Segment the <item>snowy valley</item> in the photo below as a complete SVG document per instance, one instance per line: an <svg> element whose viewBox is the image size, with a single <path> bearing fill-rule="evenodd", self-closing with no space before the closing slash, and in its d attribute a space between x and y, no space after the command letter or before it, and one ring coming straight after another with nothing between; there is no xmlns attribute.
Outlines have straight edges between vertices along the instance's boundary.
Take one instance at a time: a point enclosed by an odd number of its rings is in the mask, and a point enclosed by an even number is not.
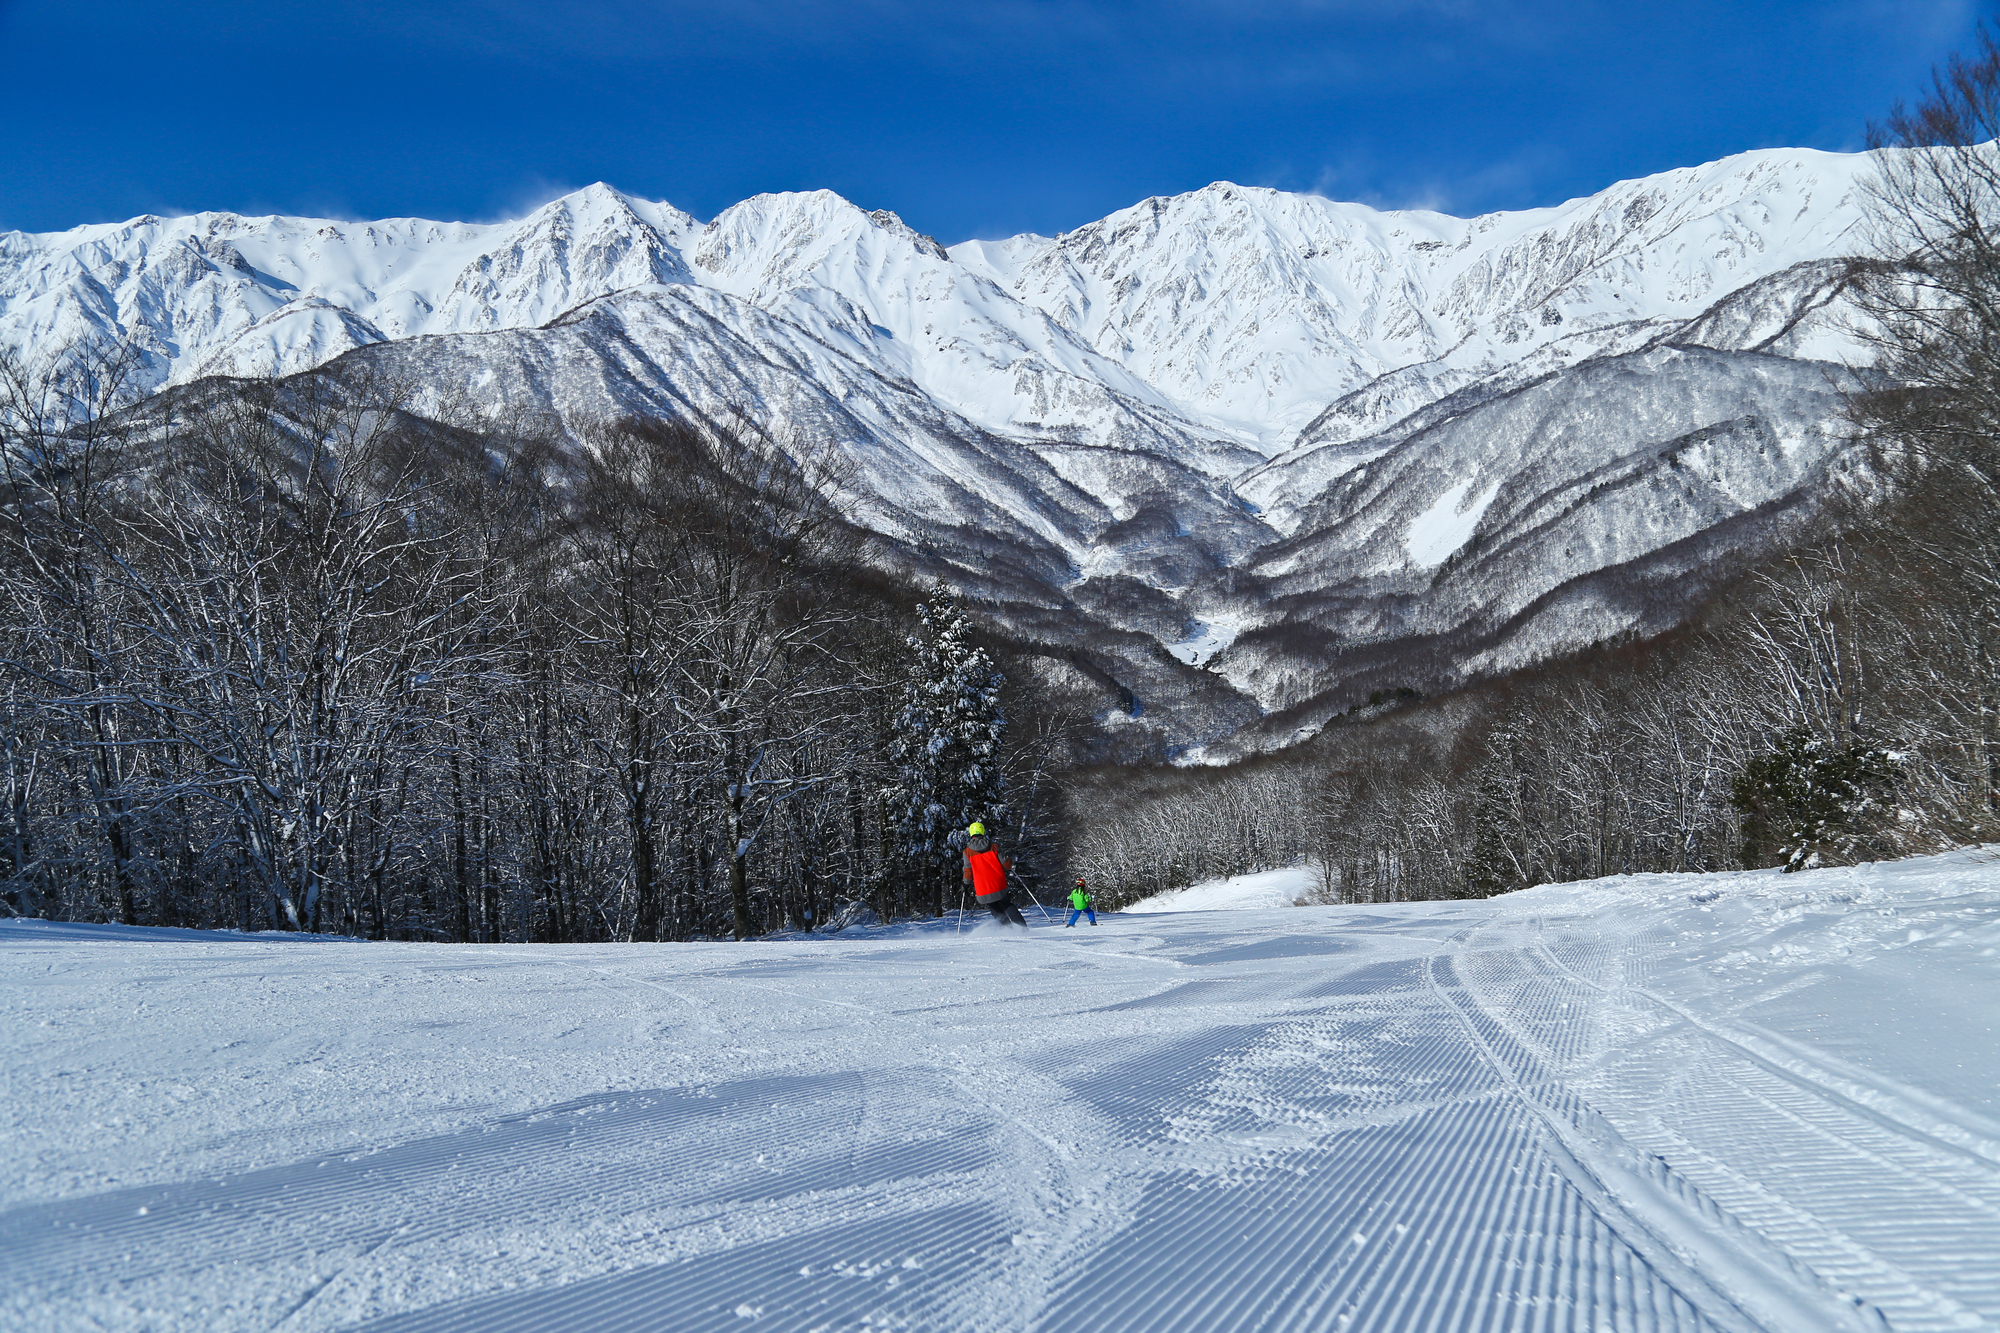
<svg viewBox="0 0 2000 1333"><path fill-rule="evenodd" d="M1840 397L1860 356L1841 307L1844 258L1865 249L1858 192L1869 157L1771 149L1625 183L1558 207L1460 220L1225 184L1145 202L1068 233L943 246L884 212L869 213L828 192L750 198L706 222L597 184L504 223L356 222L208 213L0 237L0 346L29 357L91 336L136 344L146 390L219 376L284 376L336 361L429 386L428 411L510 403L569 426L626 415L737 419L837 446L854 464L848 512L907 571L943 575L982 599L995 625L1064 669L1116 684L1133 724L1175 749L1243 732L1211 754L1285 743L1377 688L1434 688L1621 634L1670 627L1713 584L1767 552L1817 506L1844 468Z"/></svg>
<svg viewBox="0 0 2000 1333"><path fill-rule="evenodd" d="M735 945L457 946L13 921L0 923L0 1079L0 1322L16 1328L472 1330L722 1328L1720 1330L1815 1333L2000 1327L2000 1086L1991 998L2000 979L2000 864L1976 852L1795 874L1642 875L1540 887L1484 902L1272 908L1270 876L1068 929L1032 910L1026 934L955 918Z"/></svg>

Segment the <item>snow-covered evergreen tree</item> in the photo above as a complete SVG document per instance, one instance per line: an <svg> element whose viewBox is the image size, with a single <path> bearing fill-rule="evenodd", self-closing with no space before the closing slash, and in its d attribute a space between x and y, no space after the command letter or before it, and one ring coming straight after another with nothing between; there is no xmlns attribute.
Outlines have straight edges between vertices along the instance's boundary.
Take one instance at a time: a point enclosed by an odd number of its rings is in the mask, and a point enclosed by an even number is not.
<svg viewBox="0 0 2000 1333"><path fill-rule="evenodd" d="M985 650L972 641L972 626L957 598L942 584L916 609L921 629L907 638L911 652L896 721L895 757L899 784L898 833L903 855L932 880L934 908L941 910L944 884L953 868L968 825L976 820L994 823L1006 812L1000 751L1007 726L1000 695L1005 679Z"/></svg>
<svg viewBox="0 0 2000 1333"><path fill-rule="evenodd" d="M1903 761L1899 754L1859 739L1838 745L1815 735L1809 727L1799 724L1785 731L1772 749L1752 759L1733 784L1732 801L1743 817L1744 864L1751 869L1777 860L1788 872L1896 855L1892 841L1883 835L1897 823L1896 785Z"/></svg>

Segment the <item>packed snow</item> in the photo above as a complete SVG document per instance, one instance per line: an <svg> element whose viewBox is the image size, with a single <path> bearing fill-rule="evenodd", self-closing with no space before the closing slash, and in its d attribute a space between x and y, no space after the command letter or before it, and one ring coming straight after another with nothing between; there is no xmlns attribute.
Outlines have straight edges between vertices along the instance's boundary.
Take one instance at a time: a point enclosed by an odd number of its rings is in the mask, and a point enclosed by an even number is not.
<svg viewBox="0 0 2000 1333"><path fill-rule="evenodd" d="M1320 871L1310 865L1209 880L1192 886L1155 895L1125 908L1128 913L1152 913L1289 907L1305 900L1321 885Z"/></svg>
<svg viewBox="0 0 2000 1333"><path fill-rule="evenodd" d="M391 944L15 922L0 927L5 1093L0 1105L0 1326L27 1329L548 1329L731 1328L1176 1329L1947 1330L2000 1324L2000 872L1991 855L1962 855L1790 875L1641 876L1542 888L1487 902L1110 914L1073 930L1032 910L1027 933L950 920L742 945L499 947Z"/></svg>

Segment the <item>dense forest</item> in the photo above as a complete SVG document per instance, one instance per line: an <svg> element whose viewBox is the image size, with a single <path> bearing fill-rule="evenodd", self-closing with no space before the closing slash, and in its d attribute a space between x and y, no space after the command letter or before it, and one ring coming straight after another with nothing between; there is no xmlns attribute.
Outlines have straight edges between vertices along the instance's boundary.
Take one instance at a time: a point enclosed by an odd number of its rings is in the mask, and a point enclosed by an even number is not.
<svg viewBox="0 0 2000 1333"><path fill-rule="evenodd" d="M481 942L705 939L947 911L961 905L957 848L973 818L999 826L1031 891L1083 872L1108 906L1208 877L1309 862L1329 903L1485 896L1537 883L1638 871L1835 864L1993 839L2000 768L2000 50L1989 41L1876 131L1878 143L1932 149L1886 162L1871 192L1875 257L1854 262L1855 324L1876 362L1851 401L1852 450L1813 539L1722 589L1697 619L1661 639L1622 642L1431 697L1379 690L1304 745L1221 768L1106 762L1105 691L1008 644L943 585L916 586L842 516L848 478L835 449L737 423L622 420L586 430L471 406L415 413L416 390L342 363L279 382L211 381L134 401L130 348L83 346L0 374L0 911L57 918Z"/></svg>
<svg viewBox="0 0 2000 1333"><path fill-rule="evenodd" d="M145 924L289 929L463 941L737 938L870 912L885 918L958 906L957 833L975 817L1002 823L1033 873L1054 815L1049 771L1071 763L1065 717L1005 683L1005 674L948 591L909 589L878 573L840 513L842 469L811 444L669 421L608 424L576 448L544 421L422 418L406 410L410 387L329 370L279 383L223 383L127 404L119 349L80 348L38 373L0 367L6 493L0 567L1 899L12 913Z"/></svg>

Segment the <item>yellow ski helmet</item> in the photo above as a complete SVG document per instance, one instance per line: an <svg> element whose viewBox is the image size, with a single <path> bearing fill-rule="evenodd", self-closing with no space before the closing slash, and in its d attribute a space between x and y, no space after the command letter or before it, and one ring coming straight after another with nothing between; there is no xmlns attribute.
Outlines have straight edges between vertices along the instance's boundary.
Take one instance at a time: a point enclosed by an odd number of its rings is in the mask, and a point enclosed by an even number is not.
<svg viewBox="0 0 2000 1333"><path fill-rule="evenodd" d="M987 833L983 822L975 822L969 826L968 831L969 836L983 836Z"/></svg>

